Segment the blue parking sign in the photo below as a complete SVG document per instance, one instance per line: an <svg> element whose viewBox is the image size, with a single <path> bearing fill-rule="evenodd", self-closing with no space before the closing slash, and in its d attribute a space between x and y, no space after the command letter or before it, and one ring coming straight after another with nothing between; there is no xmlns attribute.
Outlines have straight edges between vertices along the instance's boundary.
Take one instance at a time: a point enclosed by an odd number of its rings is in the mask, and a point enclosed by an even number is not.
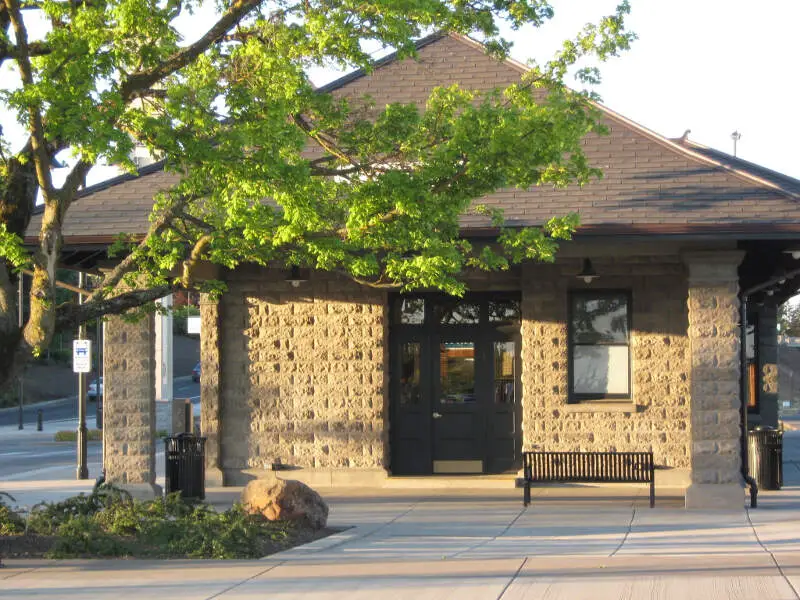
<svg viewBox="0 0 800 600"><path fill-rule="evenodd" d="M91 372L91 340L73 340L73 372L78 373L87 373Z"/></svg>

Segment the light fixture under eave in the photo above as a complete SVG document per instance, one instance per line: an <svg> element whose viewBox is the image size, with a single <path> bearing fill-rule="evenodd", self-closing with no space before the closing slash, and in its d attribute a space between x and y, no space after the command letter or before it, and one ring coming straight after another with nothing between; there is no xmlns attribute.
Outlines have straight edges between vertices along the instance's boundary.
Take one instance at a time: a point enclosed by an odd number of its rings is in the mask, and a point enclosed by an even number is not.
<svg viewBox="0 0 800 600"><path fill-rule="evenodd" d="M301 283L308 281L308 273L296 265L291 267L289 275L286 277L286 281L290 283L295 288L299 287Z"/></svg>
<svg viewBox="0 0 800 600"><path fill-rule="evenodd" d="M599 276L593 267L591 260L588 258L583 258L583 266L581 272L576 275L576 277L583 280L587 284L591 283L593 280L598 278Z"/></svg>
<svg viewBox="0 0 800 600"><path fill-rule="evenodd" d="M786 249L788 250L783 250L783 253L788 254L790 254L792 258L796 260L800 260L800 249Z"/></svg>

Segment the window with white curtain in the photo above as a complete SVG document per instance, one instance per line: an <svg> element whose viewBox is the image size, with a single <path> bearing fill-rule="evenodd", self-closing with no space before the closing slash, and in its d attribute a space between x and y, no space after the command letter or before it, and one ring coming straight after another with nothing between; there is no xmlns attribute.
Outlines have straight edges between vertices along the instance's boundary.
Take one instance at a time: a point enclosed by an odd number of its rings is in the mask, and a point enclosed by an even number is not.
<svg viewBox="0 0 800 600"><path fill-rule="evenodd" d="M631 394L630 385L630 294L625 291L604 291L583 290L570 293L569 328L570 375L570 401L601 399L629 399Z"/></svg>

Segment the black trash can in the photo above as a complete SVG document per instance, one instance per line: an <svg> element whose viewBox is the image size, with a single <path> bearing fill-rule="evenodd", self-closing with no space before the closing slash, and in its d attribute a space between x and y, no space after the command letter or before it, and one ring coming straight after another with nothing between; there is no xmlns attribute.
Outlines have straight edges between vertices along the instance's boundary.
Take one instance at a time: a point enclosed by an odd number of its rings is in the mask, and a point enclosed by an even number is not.
<svg viewBox="0 0 800 600"><path fill-rule="evenodd" d="M750 476L756 480L759 489L766 490L779 490L782 485L782 440L783 432L773 427L759 427L748 431L748 469Z"/></svg>
<svg viewBox="0 0 800 600"><path fill-rule="evenodd" d="M205 488L204 484L205 472L205 464L204 449L206 438L183 433L178 435L165 438L165 473L166 493L180 492L182 498L205 499Z"/></svg>

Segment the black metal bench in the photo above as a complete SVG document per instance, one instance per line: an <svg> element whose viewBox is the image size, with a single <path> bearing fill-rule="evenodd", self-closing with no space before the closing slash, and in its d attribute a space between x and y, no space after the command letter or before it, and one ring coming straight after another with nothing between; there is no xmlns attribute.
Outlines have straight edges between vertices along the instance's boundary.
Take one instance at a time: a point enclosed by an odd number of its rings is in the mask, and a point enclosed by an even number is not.
<svg viewBox="0 0 800 600"><path fill-rule="evenodd" d="M539 482L598 483L650 483L650 508L654 507L655 501L654 474L655 469L652 452L560 452L532 451L523 453L524 481L524 507L531 503L531 484Z"/></svg>

